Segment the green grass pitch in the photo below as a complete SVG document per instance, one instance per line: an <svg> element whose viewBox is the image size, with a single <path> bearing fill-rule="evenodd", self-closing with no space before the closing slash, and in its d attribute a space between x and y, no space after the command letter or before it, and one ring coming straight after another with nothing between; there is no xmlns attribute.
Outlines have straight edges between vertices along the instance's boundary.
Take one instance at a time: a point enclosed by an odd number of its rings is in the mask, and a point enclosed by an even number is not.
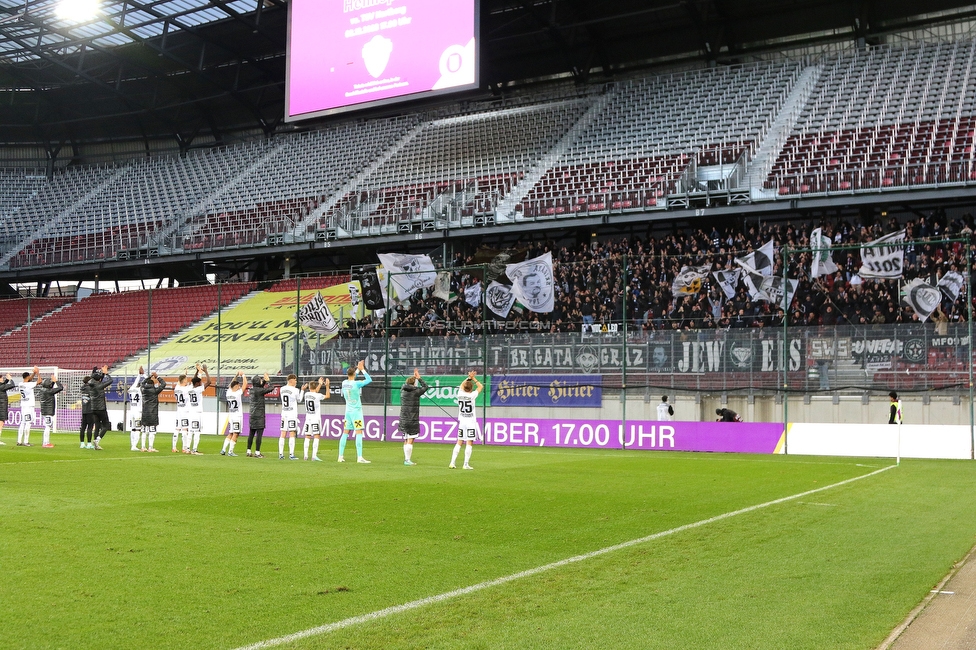
<svg viewBox="0 0 976 650"><path fill-rule="evenodd" d="M218 438L205 438L202 457L128 452L128 436L112 433L103 452L78 450L75 436L55 435L55 449L15 448L9 434L0 450L0 648L235 648L474 584L861 475L889 464L889 460L476 447L472 472L447 470L450 446L416 445L416 467L403 467L400 444L366 443L370 466L334 463L335 441L323 444L323 464L278 461L276 439L266 439L264 460L220 457ZM963 461L903 461L902 466L869 478L429 606L288 644L286 648L874 648L973 545L976 531L976 464Z"/></svg>

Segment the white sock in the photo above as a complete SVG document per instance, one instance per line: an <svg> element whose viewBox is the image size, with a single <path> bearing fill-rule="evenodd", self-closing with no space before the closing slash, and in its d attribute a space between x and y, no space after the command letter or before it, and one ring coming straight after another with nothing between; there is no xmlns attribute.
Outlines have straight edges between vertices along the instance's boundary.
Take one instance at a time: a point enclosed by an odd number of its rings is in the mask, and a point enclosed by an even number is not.
<svg viewBox="0 0 976 650"><path fill-rule="evenodd" d="M49 427L45 427L43 433L43 443L41 443L45 445L49 444L50 440L50 431Z"/></svg>
<svg viewBox="0 0 976 650"><path fill-rule="evenodd" d="M232 438L229 442L229 453L233 453L236 442Z"/></svg>
<svg viewBox="0 0 976 650"><path fill-rule="evenodd" d="M461 444L459 441L454 447L451 461L450 465L455 465L457 457L461 449Z"/></svg>
<svg viewBox="0 0 976 650"><path fill-rule="evenodd" d="M173 439L172 448L174 449L178 449L178 445L180 436L180 433L178 429L173 435Z"/></svg>
<svg viewBox="0 0 976 650"><path fill-rule="evenodd" d="M223 443L221 451L225 453L228 449L230 445L230 439L229 437L225 437L225 439Z"/></svg>
<svg viewBox="0 0 976 650"><path fill-rule="evenodd" d="M317 459L318 456L318 451L319 447L320 439L316 437L313 439L312 446L312 456Z"/></svg>
<svg viewBox="0 0 976 650"><path fill-rule="evenodd" d="M283 456L285 447L285 436L286 436L285 432L282 432L279 438L279 445L278 443L279 451L279 456Z"/></svg>
<svg viewBox="0 0 976 650"><path fill-rule="evenodd" d="M473 445L465 445L464 464L466 467L469 463L473 449Z"/></svg>
<svg viewBox="0 0 976 650"><path fill-rule="evenodd" d="M290 456L294 456L295 447L296 441L295 437L289 437L288 441L289 449L289 454Z"/></svg>
<svg viewBox="0 0 976 650"><path fill-rule="evenodd" d="M142 449L147 449L148 427L142 427L140 434L140 445Z"/></svg>
<svg viewBox="0 0 976 650"><path fill-rule="evenodd" d="M311 441L311 440L307 435L304 440L304 454L303 454L305 459L308 459Z"/></svg>
<svg viewBox="0 0 976 650"><path fill-rule="evenodd" d="M138 448L140 436L140 431L137 429L133 429L130 433L130 442L132 448Z"/></svg>
<svg viewBox="0 0 976 650"><path fill-rule="evenodd" d="M410 461L411 459L413 446L412 443L405 443L403 447L404 453L405 461Z"/></svg>
<svg viewBox="0 0 976 650"><path fill-rule="evenodd" d="M192 450L196 452L200 441L201 432L197 431L192 434L193 444Z"/></svg>
<svg viewBox="0 0 976 650"><path fill-rule="evenodd" d="M181 433L182 442L182 446L183 450L190 450L190 434L189 430L185 429Z"/></svg>
<svg viewBox="0 0 976 650"><path fill-rule="evenodd" d="M148 434L148 449L154 449L154 443L156 432L155 427L150 427Z"/></svg>

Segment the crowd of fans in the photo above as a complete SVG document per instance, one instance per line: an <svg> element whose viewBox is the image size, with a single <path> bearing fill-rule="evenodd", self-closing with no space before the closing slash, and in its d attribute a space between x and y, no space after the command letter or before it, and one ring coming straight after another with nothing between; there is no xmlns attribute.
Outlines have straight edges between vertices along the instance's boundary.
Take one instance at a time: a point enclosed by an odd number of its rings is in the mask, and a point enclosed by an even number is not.
<svg viewBox="0 0 976 650"><path fill-rule="evenodd" d="M557 246L551 242L530 245L524 256L528 259L551 251L554 260L555 308L552 313L535 313L515 308L506 319L464 301L464 289L482 280L480 272L454 271L451 290L458 298L448 302L431 296L432 290L420 291L391 312L391 336L415 336L439 333L462 336L481 332L483 312L488 331L580 332L582 324L606 325L627 320L629 331L678 330L782 326L785 314L778 304L750 300L746 287L740 282L733 297L728 299L710 273L699 292L692 296L674 296L671 284L683 265L710 266L712 271L738 269L735 260L774 239L776 248L774 275L782 275L784 247L793 250L809 248L809 233L818 226L834 245L832 257L839 270L831 275L810 279L811 253L788 254L787 276L799 283L789 308L788 325L858 325L918 322L912 308L900 304L899 283L918 277L934 282L951 270L965 276L967 247L963 241L945 241L973 235L973 216L950 219L941 211L901 223L890 217L863 223L847 220L799 223L762 223L740 228L719 226L655 236L594 241L573 246ZM861 265L858 245L906 228L906 244L903 280L864 280L856 273ZM383 336L384 319L371 316L346 323L341 335L349 338ZM968 319L965 290L955 302L946 298L931 318L937 322L959 322ZM472 258L459 257L453 262L456 268L471 264ZM626 258L627 279L621 281Z"/></svg>

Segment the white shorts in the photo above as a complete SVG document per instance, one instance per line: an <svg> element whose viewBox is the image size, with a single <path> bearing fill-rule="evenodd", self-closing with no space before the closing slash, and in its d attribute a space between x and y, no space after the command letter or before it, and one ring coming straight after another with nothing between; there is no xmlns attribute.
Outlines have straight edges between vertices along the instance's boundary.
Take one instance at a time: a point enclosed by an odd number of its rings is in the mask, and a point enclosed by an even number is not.
<svg viewBox="0 0 976 650"><path fill-rule="evenodd" d="M21 411L22 421L25 422L31 423L35 422L36 418L36 414L34 409L26 409Z"/></svg>
<svg viewBox="0 0 976 650"><path fill-rule="evenodd" d="M53 427L54 425L54 416L50 415L44 415L46 416L42 416L45 427Z"/></svg>
<svg viewBox="0 0 976 650"><path fill-rule="evenodd" d="M201 431L202 427L202 414L195 413L190 415L189 427L192 432L197 433Z"/></svg>
<svg viewBox="0 0 976 650"><path fill-rule="evenodd" d="M480 438L481 436L480 426L477 420L471 419L473 420L459 420L458 425L458 440L475 440Z"/></svg>
<svg viewBox="0 0 976 650"><path fill-rule="evenodd" d="M177 429L189 429L190 423L188 415L184 413L177 413L176 425Z"/></svg>
<svg viewBox="0 0 976 650"><path fill-rule="evenodd" d="M232 417L228 419L228 428L227 430L228 434L241 434L243 429L243 419L239 417L237 418Z"/></svg>
<svg viewBox="0 0 976 650"><path fill-rule="evenodd" d="M130 431L141 427L141 412L137 413L130 413L128 421L128 427Z"/></svg>
<svg viewBox="0 0 976 650"><path fill-rule="evenodd" d="M297 415L288 414L288 415L283 414L281 422L281 431L283 432L298 431L300 427Z"/></svg>
<svg viewBox="0 0 976 650"><path fill-rule="evenodd" d="M308 436L321 435L322 429L321 417L307 416L304 422L303 429L303 435L307 437Z"/></svg>

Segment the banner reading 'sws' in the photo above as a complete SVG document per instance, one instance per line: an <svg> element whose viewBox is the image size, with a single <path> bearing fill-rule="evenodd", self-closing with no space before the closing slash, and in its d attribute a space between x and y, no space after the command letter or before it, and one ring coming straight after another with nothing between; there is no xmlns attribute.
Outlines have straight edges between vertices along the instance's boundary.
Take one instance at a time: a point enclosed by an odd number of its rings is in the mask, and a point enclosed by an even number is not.
<svg viewBox="0 0 976 650"><path fill-rule="evenodd" d="M221 375L228 375L242 369L247 376L267 372L277 375L281 365L281 347L283 342L295 339L299 333L296 321L297 292L293 291L282 292L264 291L247 298L240 304L221 313L219 326L216 314L178 335L170 342L152 349L151 360L144 353L139 359L119 369L115 369L116 374L134 374L140 365L164 375L176 375L191 369L195 363L207 364L212 376L216 376L218 362L217 353L219 339ZM306 304L319 294L337 321L349 318L353 313L348 282L323 289L312 289L301 292L301 304Z"/></svg>

